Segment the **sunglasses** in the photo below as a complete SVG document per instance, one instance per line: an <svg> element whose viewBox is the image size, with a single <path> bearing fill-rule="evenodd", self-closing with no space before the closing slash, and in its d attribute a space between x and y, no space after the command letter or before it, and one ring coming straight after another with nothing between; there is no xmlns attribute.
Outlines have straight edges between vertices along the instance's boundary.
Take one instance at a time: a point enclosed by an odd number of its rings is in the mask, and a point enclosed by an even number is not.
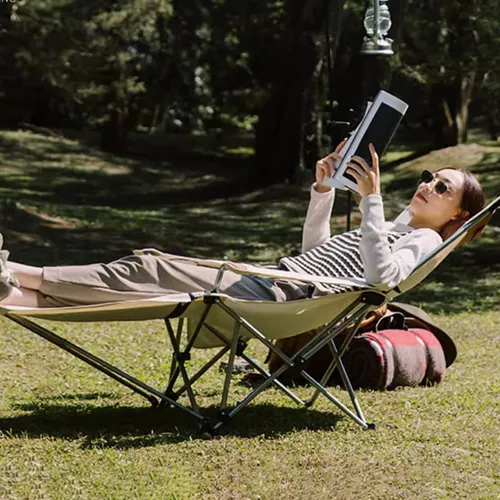
<svg viewBox="0 0 500 500"><path fill-rule="evenodd" d="M420 183L425 183L427 184L433 182L435 178L435 174L431 172L428 170L424 170L421 175L420 179ZM448 189L448 187L446 183L440 180L439 180L435 183L434 187L435 191L439 194L444 194Z"/></svg>

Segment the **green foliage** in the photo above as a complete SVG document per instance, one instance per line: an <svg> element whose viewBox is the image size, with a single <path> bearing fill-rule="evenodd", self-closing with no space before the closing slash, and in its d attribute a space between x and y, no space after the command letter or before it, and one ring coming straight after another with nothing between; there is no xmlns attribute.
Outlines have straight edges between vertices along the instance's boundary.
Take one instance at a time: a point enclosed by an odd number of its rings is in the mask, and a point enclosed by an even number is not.
<svg viewBox="0 0 500 500"><path fill-rule="evenodd" d="M500 6L496 0L462 2L458 0L443 2L409 0L405 11L404 34L400 44L401 52L399 59L400 66L399 71L418 86L429 86L436 83L447 83L460 78L468 72L478 72L476 93L486 75L490 75L485 79L498 81L498 65L500 61Z"/></svg>
<svg viewBox="0 0 500 500"><path fill-rule="evenodd" d="M201 1L184 2L132 0L111 3L70 1L37 1L21 4L7 34L14 64L9 68L13 76L12 85L5 76L0 84L10 99L14 98L25 111L25 119L30 120L29 114L39 105L40 95L69 119L92 127L109 121L113 111L127 117L135 109L139 115L135 121L147 127L175 126L188 130L195 128L215 128L226 125L249 128L248 116L255 114L259 104L258 94L253 93L255 69L249 69L253 64L250 51L260 31L276 35L276 12L281 12L279 2L263 8L254 2L219 1L208 4ZM26 95L26 85L34 90L30 100L22 103ZM267 21L268 27L263 29L262 20Z"/></svg>
<svg viewBox="0 0 500 500"><path fill-rule="evenodd" d="M283 0L129 0L104 2L96 0L34 0L14 3L0 2L0 84L1 126L15 126L24 121L48 127L99 128L107 135L107 142L125 145L130 131L222 132L232 128L253 132L259 123L269 141L257 140L259 165L271 157L269 168L279 167L278 177L290 179L302 163L298 152L306 147L310 136L318 147L308 156L319 155L322 137L332 132L326 128L326 47L325 34L327 13L334 68L333 93L350 110L362 98L364 72L359 54L365 1ZM463 2L458 0L443 2L410 0L389 5L393 12L396 55L390 62L394 92L411 101L407 124L420 125L430 141L429 120L440 120L444 115L434 116L444 101L448 107L445 118L467 126L469 102L475 114L491 118L491 137L495 137L495 117L500 101L499 54L500 12L496 0ZM303 120L294 116L294 106L302 110ZM290 158L284 153L299 142ZM339 120L350 120L347 110ZM285 149L272 154L276 144Z"/></svg>

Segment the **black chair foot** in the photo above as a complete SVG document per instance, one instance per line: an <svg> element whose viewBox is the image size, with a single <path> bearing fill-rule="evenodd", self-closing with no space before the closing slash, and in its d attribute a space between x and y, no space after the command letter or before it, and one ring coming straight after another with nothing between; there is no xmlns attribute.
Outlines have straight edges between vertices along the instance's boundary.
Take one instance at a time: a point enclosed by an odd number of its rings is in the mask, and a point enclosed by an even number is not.
<svg viewBox="0 0 500 500"><path fill-rule="evenodd" d="M159 405L159 401L154 397L152 396L147 398L153 408L157 408Z"/></svg>
<svg viewBox="0 0 500 500"><path fill-rule="evenodd" d="M367 422L367 428L365 429L370 430L375 430L376 428L376 424L373 422Z"/></svg>
<svg viewBox="0 0 500 500"><path fill-rule="evenodd" d="M214 427L212 423L207 419L205 420L199 424L198 429L200 434L202 438L210 439L214 437L215 433Z"/></svg>

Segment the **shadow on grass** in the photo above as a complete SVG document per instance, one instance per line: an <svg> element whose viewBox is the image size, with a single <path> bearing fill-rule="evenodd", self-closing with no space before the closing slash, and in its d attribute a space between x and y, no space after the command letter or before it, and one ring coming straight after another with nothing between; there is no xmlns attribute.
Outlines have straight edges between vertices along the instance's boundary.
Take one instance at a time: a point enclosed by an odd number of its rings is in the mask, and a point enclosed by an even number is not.
<svg viewBox="0 0 500 500"><path fill-rule="evenodd" d="M30 166L24 169L22 176L5 176L2 181L2 189L9 194L11 200L27 203L40 203L103 206L118 208L148 208L175 204L200 202L244 194L263 185L252 174L251 161L244 159L231 159L232 170L224 166L228 159L219 159L217 164L211 164L205 160L177 161L174 169L169 163L161 162L147 164L128 161L129 165L116 166L121 170L111 173L104 169L92 171L72 169L66 166L45 166L32 159L30 154L23 154L19 161ZM93 161L97 160L93 153Z"/></svg>
<svg viewBox="0 0 500 500"><path fill-rule="evenodd" d="M0 135L0 152L7 151L4 162L11 171L2 175L2 191L9 193L9 199L26 202L43 202L55 204L91 205L96 206L103 205L118 208L129 208L198 202L245 193L263 184L252 174L254 170L252 160L244 155L225 154L204 148L188 147L183 140L184 149L170 147L149 136L131 141L138 144L128 156L117 156L99 150L91 139L88 143L49 138L34 134L6 132ZM192 144L200 139L191 137Z"/></svg>
<svg viewBox="0 0 500 500"><path fill-rule="evenodd" d="M401 297L403 301L420 306L430 313L458 313L466 311L481 311L500 310L500 289L498 285L500 281L500 232L498 228L500 221L500 213L497 213L482 237L467 245L454 251L426 280L417 287Z"/></svg>
<svg viewBox="0 0 500 500"><path fill-rule="evenodd" d="M258 188L248 180L252 166L247 154L227 154L213 138L154 136L138 135L131 138L131 155L120 157L102 152L95 147L95 135L86 139L76 134L77 141L20 132L0 131L0 161L3 167L0 177L0 228L12 260L35 265L68 265L110 261L130 254L134 248L154 247L170 253L200 257L275 264L279 257L299 254L302 226L307 206L309 185L299 186L277 185ZM500 217L499 213L491 222L485 237L455 252L408 298L432 312L456 312L465 308L480 309L499 306L498 293L500 242L499 233ZM382 173L386 191L385 204L388 218L396 216L412 194L421 168L438 168L451 164L472 169L479 177L490 199L500 194L500 179L496 165L500 158L500 149L471 144L434 152L424 156L415 152L412 162L405 158L386 165ZM334 232L343 231L347 197L338 192L335 210ZM237 150L240 139L234 137L233 150Z"/></svg>
<svg viewBox="0 0 500 500"><path fill-rule="evenodd" d="M120 406L100 408L92 407L83 402L103 396L99 394L84 395L64 399L72 399L76 401L70 406L64 406L63 402L56 404L50 401L14 404L13 408L27 413L17 416L0 418L0 429L10 437L37 438L49 437L81 441L84 448L115 448L122 449L146 447L169 443L175 443L193 439L193 437L206 438L199 433L197 420L193 418L186 418L186 414L178 408L133 408ZM230 423L223 427L219 435L230 435L249 438L262 435L272 438L302 429L315 430L332 430L344 417L338 414L318 411L308 408L297 408L279 407L267 404L254 404L240 411ZM206 415L214 415L216 408L212 406L206 409Z"/></svg>

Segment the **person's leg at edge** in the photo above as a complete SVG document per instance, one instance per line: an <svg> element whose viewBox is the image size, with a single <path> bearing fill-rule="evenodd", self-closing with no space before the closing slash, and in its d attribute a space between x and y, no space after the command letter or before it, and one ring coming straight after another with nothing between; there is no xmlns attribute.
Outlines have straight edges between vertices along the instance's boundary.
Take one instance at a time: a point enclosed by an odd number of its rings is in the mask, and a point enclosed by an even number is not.
<svg viewBox="0 0 500 500"><path fill-rule="evenodd" d="M13 306L36 307L47 307L51 305L47 302L42 294L38 290L42 282L42 278L43 272L42 268L26 265L8 261L7 266L19 283L21 287L12 286L7 296L0 300L0 304Z"/></svg>
<svg viewBox="0 0 500 500"><path fill-rule="evenodd" d="M7 263L7 268L12 272L14 276L19 282L22 288L33 290L39 290L42 283L43 275L43 269L40 267L31 266L9 261Z"/></svg>
<svg viewBox="0 0 500 500"><path fill-rule="evenodd" d="M1 300L0 301L0 305L17 306L41 308L42 307L49 307L52 305L47 302L42 294L38 291L26 288L22 288L12 287L8 295Z"/></svg>
<svg viewBox="0 0 500 500"><path fill-rule="evenodd" d="M174 289L177 293L189 291L207 290L214 281L218 270L209 268L203 269L188 263L163 261L148 255L144 256L130 256L106 265L100 264L51 268L36 267L8 261L7 266L19 283L19 288L13 287L8 296L0 300L0 304L34 307L54 307L53 303L45 297L54 295L41 287L47 286L44 270L56 270L53 286L60 282L60 274L64 273L65 279L61 281L64 287L56 296L68 294L68 286L72 287L70 301L78 297L77 303L85 303L80 294L92 292L92 298L107 302L128 299L128 291L142 299L141 295L149 292L154 296ZM285 287L286 283L274 285L273 280L243 278L226 273L221 291L235 297L279 301L294 300L305 296L304 290L295 287ZM96 292L110 292L103 297L96 297ZM128 287L126 295L122 295Z"/></svg>

